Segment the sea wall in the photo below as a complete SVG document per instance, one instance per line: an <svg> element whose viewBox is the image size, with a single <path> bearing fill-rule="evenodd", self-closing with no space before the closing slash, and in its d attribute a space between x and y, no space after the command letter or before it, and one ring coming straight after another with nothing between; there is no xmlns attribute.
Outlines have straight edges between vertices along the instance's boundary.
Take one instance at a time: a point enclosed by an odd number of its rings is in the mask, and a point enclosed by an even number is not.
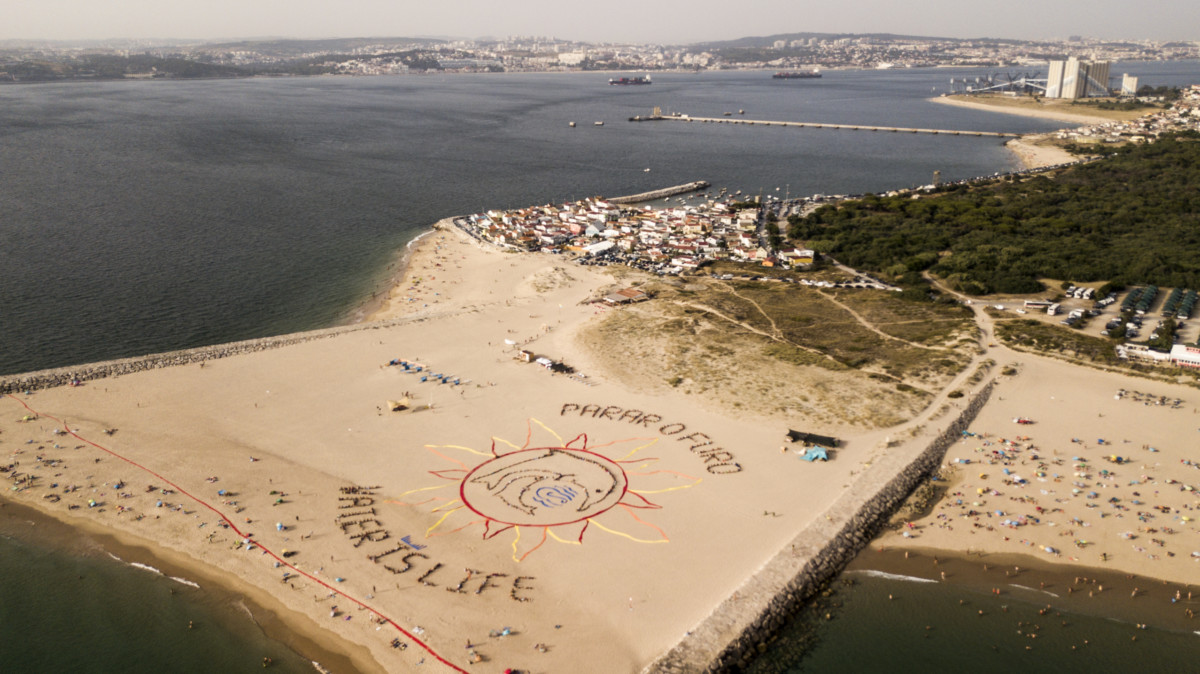
<svg viewBox="0 0 1200 674"><path fill-rule="evenodd" d="M420 319L402 318L372 323L363 323L195 348L136 357L84 364L11 375L0 375L0 395L51 388L70 384L74 381L84 382L150 370L205 362L236 355L272 349L361 330L375 329Z"/></svg>
<svg viewBox="0 0 1200 674"><path fill-rule="evenodd" d="M791 544L769 561L732 596L721 604L680 642L643 671L657 673L727 672L741 669L766 648L767 643L804 602L808 601L861 551L918 484L940 466L949 447L958 441L990 396L994 382L990 382L972 397L959 416L918 454L898 452L881 457L825 514L795 537Z"/></svg>

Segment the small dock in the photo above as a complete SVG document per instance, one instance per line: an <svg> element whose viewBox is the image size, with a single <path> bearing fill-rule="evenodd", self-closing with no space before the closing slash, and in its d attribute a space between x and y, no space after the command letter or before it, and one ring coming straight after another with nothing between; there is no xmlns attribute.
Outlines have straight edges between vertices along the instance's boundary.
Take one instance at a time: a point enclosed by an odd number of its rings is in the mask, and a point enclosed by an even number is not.
<svg viewBox="0 0 1200 674"><path fill-rule="evenodd" d="M647 192L627 196L608 198L606 201L619 204L631 204L654 200L708 188L711 183L701 180L680 185Z"/></svg>
<svg viewBox="0 0 1200 674"><path fill-rule="evenodd" d="M710 123L809 128L899 133L917 133L941 135L1012 138L1018 138L1023 134L1004 132L973 131L877 126L819 123L758 120L724 117L717 118L697 117L682 115L653 115L645 117L632 117L629 121L670 121L700 123Z"/></svg>

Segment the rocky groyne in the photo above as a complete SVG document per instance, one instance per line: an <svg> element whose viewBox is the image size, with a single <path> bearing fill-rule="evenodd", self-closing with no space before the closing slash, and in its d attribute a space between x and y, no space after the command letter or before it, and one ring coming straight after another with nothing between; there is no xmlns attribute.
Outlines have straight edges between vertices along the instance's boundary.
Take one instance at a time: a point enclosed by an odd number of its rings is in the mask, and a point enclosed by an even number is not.
<svg viewBox="0 0 1200 674"><path fill-rule="evenodd" d="M919 483L939 467L949 447L958 441L989 397L994 383L990 382L972 397L960 415L917 455L897 453L883 456L818 520L801 531L789 545L768 562L733 597L725 601L679 643L643 671L658 673L725 672L741 669L766 648L768 642L798 609L844 568L855 555L862 550Z"/></svg>
<svg viewBox="0 0 1200 674"><path fill-rule="evenodd" d="M706 181L695 181L689 183L633 195L618 197L613 197L605 200L611 203L622 204L631 204L654 200L708 188L711 184Z"/></svg>
<svg viewBox="0 0 1200 674"><path fill-rule="evenodd" d="M11 375L0 375L0 395L51 388L156 369L201 363L231 356L277 348L360 330L375 329L420 319L416 318L402 318L372 323L363 323L188 349L136 357L84 364Z"/></svg>

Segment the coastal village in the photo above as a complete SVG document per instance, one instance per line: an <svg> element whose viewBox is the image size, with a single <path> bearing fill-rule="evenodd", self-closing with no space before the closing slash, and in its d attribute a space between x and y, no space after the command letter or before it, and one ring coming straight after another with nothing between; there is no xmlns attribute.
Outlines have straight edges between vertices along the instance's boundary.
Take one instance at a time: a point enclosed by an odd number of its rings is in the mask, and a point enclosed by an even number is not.
<svg viewBox="0 0 1200 674"><path fill-rule="evenodd" d="M1189 130L1200 131L1200 85L1193 85L1181 90L1179 98L1167 109L1127 121L1113 121L1061 130L1054 134L1056 139L1064 141L1085 141L1089 140L1107 143L1132 142L1143 142L1154 139L1163 134Z"/></svg>
<svg viewBox="0 0 1200 674"><path fill-rule="evenodd" d="M706 261L725 259L804 269L814 262L815 254L812 250L790 247L774 251L763 236L760 210L757 203L710 201L694 207L650 208L624 208L598 197L567 204L538 206L508 211L490 211L457 219L456 224L478 239L513 250L576 254L582 263L601 264L616 262L661 274L676 274L697 268Z"/></svg>

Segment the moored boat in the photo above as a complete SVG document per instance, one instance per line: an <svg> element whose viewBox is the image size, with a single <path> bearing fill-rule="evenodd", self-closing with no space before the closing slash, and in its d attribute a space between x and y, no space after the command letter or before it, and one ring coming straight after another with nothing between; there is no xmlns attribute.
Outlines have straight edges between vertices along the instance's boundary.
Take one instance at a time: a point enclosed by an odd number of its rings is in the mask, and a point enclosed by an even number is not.
<svg viewBox="0 0 1200 674"><path fill-rule="evenodd" d="M818 70L815 69L810 71L783 71L777 72L773 75L773 79L802 79L821 78L822 76Z"/></svg>

